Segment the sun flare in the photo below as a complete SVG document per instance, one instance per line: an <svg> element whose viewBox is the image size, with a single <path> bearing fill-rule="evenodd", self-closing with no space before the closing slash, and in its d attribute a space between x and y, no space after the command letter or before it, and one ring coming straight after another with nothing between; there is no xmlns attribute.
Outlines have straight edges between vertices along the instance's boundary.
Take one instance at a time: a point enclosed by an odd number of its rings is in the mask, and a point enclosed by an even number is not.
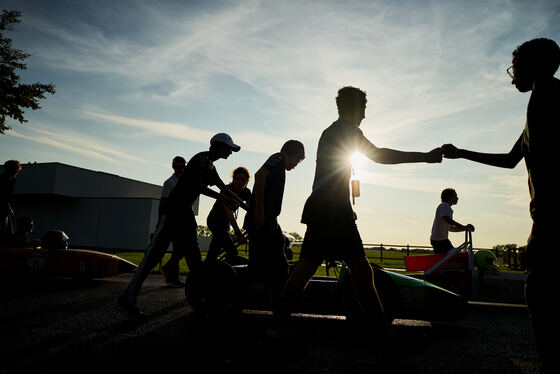
<svg viewBox="0 0 560 374"><path fill-rule="evenodd" d="M356 175L359 171L359 170L363 168L368 160L363 154L359 152L355 152L350 157L353 170Z"/></svg>

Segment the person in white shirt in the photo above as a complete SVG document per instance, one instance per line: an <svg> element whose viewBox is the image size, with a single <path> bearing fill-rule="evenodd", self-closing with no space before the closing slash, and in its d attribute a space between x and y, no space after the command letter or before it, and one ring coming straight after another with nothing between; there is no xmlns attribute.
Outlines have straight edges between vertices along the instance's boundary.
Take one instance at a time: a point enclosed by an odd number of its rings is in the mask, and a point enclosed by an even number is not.
<svg viewBox="0 0 560 374"><path fill-rule="evenodd" d="M448 237L449 230L450 232L474 231L475 229L472 224L463 225L454 220L453 219L453 211L451 206L457 204L458 198L456 191L451 188L445 188L441 194L441 202L437 207L431 233L430 241L435 253L438 254L445 253L454 248Z"/></svg>
<svg viewBox="0 0 560 374"><path fill-rule="evenodd" d="M171 192L175 187L179 178L184 172L186 164L186 160L180 156L173 157L172 166L174 171L173 175L166 180L163 185L158 210L158 225L168 198ZM164 277L167 284L175 286L181 286L185 285L179 280L179 263L184 254L177 251L175 245L173 245L173 250L170 258L165 265L160 267L160 272Z"/></svg>

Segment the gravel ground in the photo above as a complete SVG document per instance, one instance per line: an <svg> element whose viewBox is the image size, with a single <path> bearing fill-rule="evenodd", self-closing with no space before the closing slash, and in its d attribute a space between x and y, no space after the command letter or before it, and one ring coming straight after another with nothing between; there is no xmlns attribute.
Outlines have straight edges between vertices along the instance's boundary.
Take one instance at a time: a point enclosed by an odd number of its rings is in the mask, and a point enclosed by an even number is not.
<svg viewBox="0 0 560 374"><path fill-rule="evenodd" d="M238 371L248 373L398 373L536 373L536 355L526 307L488 304L472 304L470 314L464 321L441 323L411 320L395 320L393 326L398 340L393 346L379 340L375 334L355 327L341 317L294 316L288 338L289 344L281 349L262 344L263 333L270 321L270 313L245 311L236 321L211 322L195 316L185 301L183 289L166 287L160 275L150 275L139 296L138 304L149 316L142 324L133 323L125 318L114 304L115 297L126 285L132 274L122 274L108 279L78 282L67 279L27 279L1 278L0 295L0 373L32 372L37 373L138 373L183 370L189 373Z"/></svg>

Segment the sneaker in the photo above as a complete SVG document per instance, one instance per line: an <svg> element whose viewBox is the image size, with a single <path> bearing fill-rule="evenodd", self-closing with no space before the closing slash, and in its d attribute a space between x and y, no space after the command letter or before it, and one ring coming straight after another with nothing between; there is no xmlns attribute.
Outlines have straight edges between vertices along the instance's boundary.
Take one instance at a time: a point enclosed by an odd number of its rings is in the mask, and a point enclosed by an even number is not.
<svg viewBox="0 0 560 374"><path fill-rule="evenodd" d="M122 293L116 298L116 303L125 314L132 320L140 320L146 318L145 314L140 311L134 304L131 304L125 294L126 293Z"/></svg>

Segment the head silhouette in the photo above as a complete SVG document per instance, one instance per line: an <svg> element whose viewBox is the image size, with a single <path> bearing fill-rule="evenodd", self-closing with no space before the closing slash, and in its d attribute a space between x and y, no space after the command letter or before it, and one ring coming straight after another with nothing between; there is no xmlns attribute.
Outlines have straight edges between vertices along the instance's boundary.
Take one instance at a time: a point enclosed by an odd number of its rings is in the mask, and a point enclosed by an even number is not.
<svg viewBox="0 0 560 374"><path fill-rule="evenodd" d="M352 124L359 125L361 121L365 116L365 109L367 101L365 92L357 88L351 86L347 86L340 89L336 98L336 102L339 116L352 122Z"/></svg>
<svg viewBox="0 0 560 374"><path fill-rule="evenodd" d="M532 89L535 81L551 79L556 72L560 64L560 49L556 42L552 40L544 38L538 38L526 42L519 46L513 51L512 56L514 79L512 83L522 92L526 92Z"/></svg>

